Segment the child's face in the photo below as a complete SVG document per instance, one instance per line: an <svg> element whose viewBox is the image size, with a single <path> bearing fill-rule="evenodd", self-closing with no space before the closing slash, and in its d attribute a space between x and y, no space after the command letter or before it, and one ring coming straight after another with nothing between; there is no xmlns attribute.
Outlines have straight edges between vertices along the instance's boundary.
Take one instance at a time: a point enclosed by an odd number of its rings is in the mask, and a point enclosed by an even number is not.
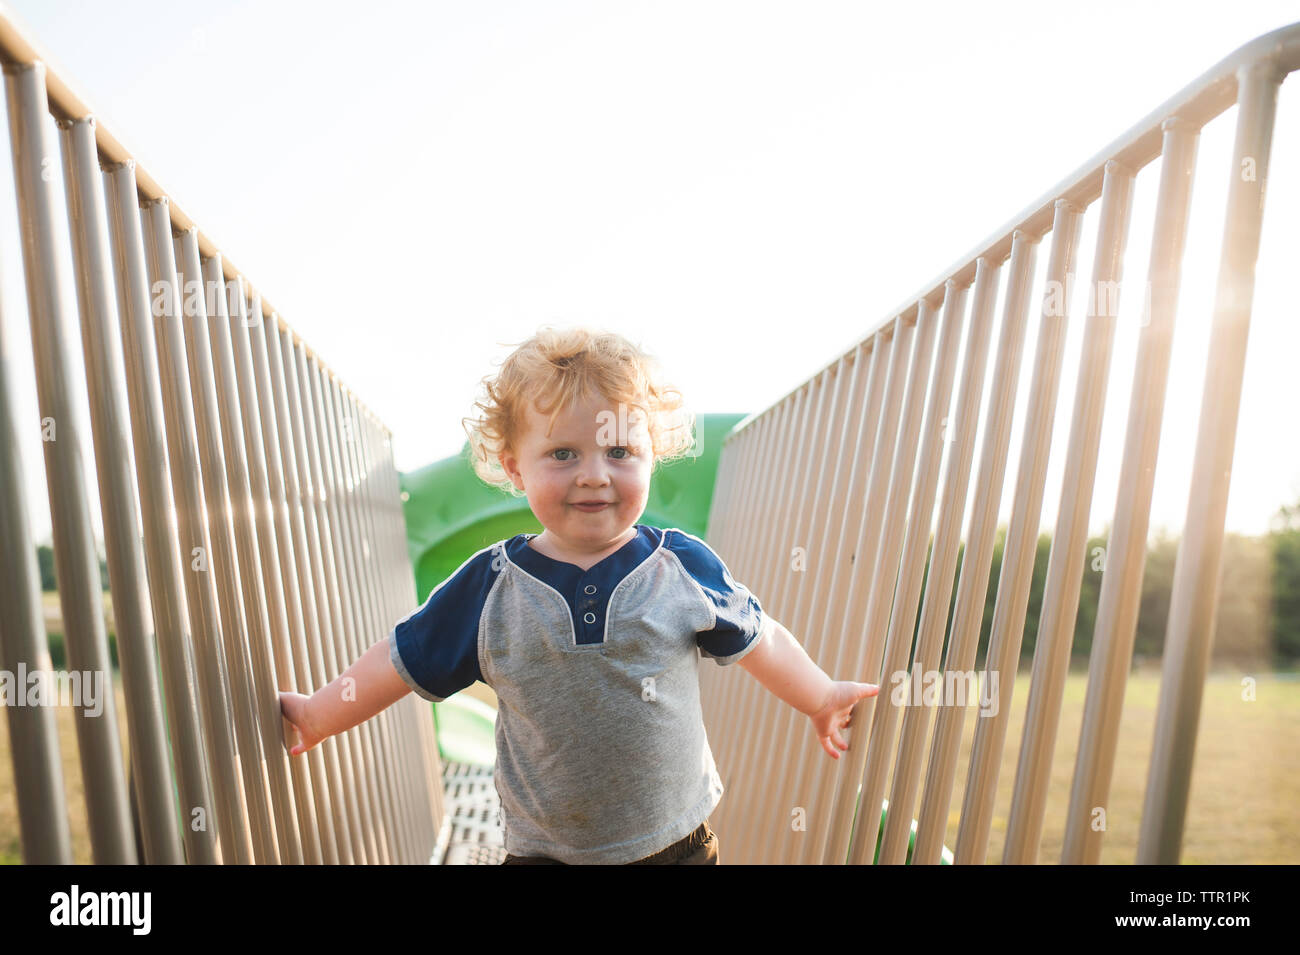
<svg viewBox="0 0 1300 955"><path fill-rule="evenodd" d="M520 430L517 450L503 454L500 461L516 487L526 492L530 508L557 546L578 553L599 551L632 527L646 509L653 459L643 414L635 409L621 408L601 397L583 401L558 414L547 436L547 418L529 403L526 422ZM582 507L587 501L604 502L600 507Z"/></svg>

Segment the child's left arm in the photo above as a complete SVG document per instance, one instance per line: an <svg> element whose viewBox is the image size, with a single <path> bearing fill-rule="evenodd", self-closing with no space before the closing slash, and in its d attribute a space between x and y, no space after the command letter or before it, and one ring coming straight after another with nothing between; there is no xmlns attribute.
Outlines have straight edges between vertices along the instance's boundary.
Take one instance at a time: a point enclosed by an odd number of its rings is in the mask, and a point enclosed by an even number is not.
<svg viewBox="0 0 1300 955"><path fill-rule="evenodd" d="M772 626L760 645L737 662L769 691L810 718L821 745L832 758L839 759L839 753L831 746L832 742L842 750L847 750L848 744L839 734L839 729L849 725L853 708L860 699L876 695L879 690L879 685L846 681L834 681L812 661L793 635L775 619L769 618Z"/></svg>

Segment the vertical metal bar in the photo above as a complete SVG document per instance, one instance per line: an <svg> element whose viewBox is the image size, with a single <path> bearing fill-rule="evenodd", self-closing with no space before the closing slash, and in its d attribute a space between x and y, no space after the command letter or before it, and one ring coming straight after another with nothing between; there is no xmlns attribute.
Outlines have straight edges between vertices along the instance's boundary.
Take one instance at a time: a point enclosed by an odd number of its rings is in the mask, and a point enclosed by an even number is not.
<svg viewBox="0 0 1300 955"><path fill-rule="evenodd" d="M429 862L435 849L444 813L441 767L433 725L431 708L412 694L399 703L405 746L402 764L411 768L412 783L416 797L416 813L420 828L419 856L415 861L421 863ZM398 475L392 456L391 435L371 416L370 430L376 440L371 444L380 480L380 498L386 513L387 541L382 551L387 557L389 572L385 575L389 583L384 622L396 619L405 612L415 594L413 569L407 551L405 524L401 506Z"/></svg>
<svg viewBox="0 0 1300 955"><path fill-rule="evenodd" d="M226 506L229 486L218 396L211 351L196 230L190 229L175 238L177 276L183 293L182 310L186 327L186 346L201 464L204 500L212 550L204 560L214 573L223 625L224 661L230 672L239 763L243 778L256 859L260 863L278 863L277 836L271 813L271 800L261 768L264 758L259 717L263 714L258 687L250 670L250 649L244 634L264 624L255 607L245 607L230 513L247 507L247 496L232 495L231 507Z"/></svg>
<svg viewBox="0 0 1300 955"><path fill-rule="evenodd" d="M352 416L357 422L357 441L354 453L366 505L362 515L365 521L365 534L371 545L366 553L368 574L375 594L374 635L380 641L387 640L388 594L390 571L387 565L387 536L383 517L378 466L372 445L375 438L368 415L353 395L348 393ZM425 839L418 804L406 722L402 710L392 708L384 712L389 740L385 755L397 794L397 807L401 823L399 860L407 864L419 863Z"/></svg>
<svg viewBox="0 0 1300 955"><path fill-rule="evenodd" d="M410 560L406 552L404 526L400 524L400 491L396 482L396 469L389 457L390 444L378 420L369 416L368 443L378 479L377 492L380 504L382 534L383 578L387 583L383 612L385 622L393 619L400 611L398 588L406 578L400 566L405 563L409 575ZM443 811L440 762L436 751L425 752L418 745L420 736L410 705L398 712L400 729L406 757L400 762L410 778L411 799L418 827L418 856L414 861L420 863L427 862L434 851ZM425 719L432 719L428 706L415 711Z"/></svg>
<svg viewBox="0 0 1300 955"><path fill-rule="evenodd" d="M396 472L388 457L388 443L377 420L367 415L366 446L376 479L377 516L380 533L380 550L382 578L386 583L382 613L383 620L387 622L400 612L395 588L403 578L398 562L410 564L406 554L405 537L396 522L400 503L400 492L395 484ZM413 862L426 863L434 850L438 826L442 816L440 770L431 771L430 762L438 762L437 752L425 753L417 747L417 731L409 707L396 712L395 724L405 756L397 763L407 778L408 798L416 825L417 855ZM439 779L439 784L430 791L430 776ZM424 716L430 717L426 706Z"/></svg>
<svg viewBox="0 0 1300 955"><path fill-rule="evenodd" d="M735 555L735 571L743 573L742 565L743 557L736 548L735 515L747 502L737 476L748 474L741 464L747 457L752 433L734 436L723 443L720 459L720 472L725 466L726 474L720 473L715 487L706 538L717 553ZM708 665L702 658L697 670L700 686L702 712L708 742L716 760L720 753L725 759L717 764L720 777L725 778L723 767L726 756L716 746L723 736L723 728L729 724L723 702L733 682L724 680L719 667ZM711 816L711 826L720 823L721 808Z"/></svg>
<svg viewBox="0 0 1300 955"><path fill-rule="evenodd" d="M133 161L108 168L103 173L117 292L117 303L130 405L136 476L141 506L148 588L162 669L171 749L181 810L185 858L190 864L215 864L218 860L215 826L193 824L194 808L214 806L199 717L198 674L184 602L184 586L176 527L171 520L176 505L166 469L166 441L157 356L152 324Z"/></svg>
<svg viewBox="0 0 1300 955"><path fill-rule="evenodd" d="M964 513L989 347L997 287L998 267L982 257L977 262L974 294L955 421L950 427L945 418L939 440L951 444L938 526L926 580L924 600L910 680L922 680L937 670L950 607L960 543L961 520ZM908 705L904 711L897 762L888 799L889 813L878 857L880 864L904 864L922 763L922 750L929 727L929 705ZM892 692L886 683L881 692Z"/></svg>
<svg viewBox="0 0 1300 955"><path fill-rule="evenodd" d="M214 807L223 861L234 865L252 862L251 831L239 767L234 725L230 716L232 692L223 653L223 627L212 568L208 526L204 518L204 495L198 451L197 425L194 415L171 230L169 203L162 199L146 203L141 214L150 284L150 295L167 437L167 455L176 507L177 534L181 559L188 570L184 577L184 590L194 642L195 668L199 677L198 691L212 780L213 802L188 805L190 828L208 826L209 807Z"/></svg>
<svg viewBox="0 0 1300 955"><path fill-rule="evenodd" d="M821 405L815 414L808 455L801 458L808 463L797 495L801 503L798 523L791 539L794 546L779 556L778 571L783 575L777 602L787 617L783 623L812 659L815 651L810 620L817 580L830 560L828 536L824 531L841 469L835 465L840 456L847 406L853 395L852 354L840 356L835 365L821 373L824 381ZM759 725L758 736L763 740L769 765L780 769L768 772L769 785L755 790L760 795L750 823L763 838L759 844L763 859L772 861L792 821L787 801L792 763L789 746L784 744L792 726L802 731L792 745L800 751L808 747L808 733L802 722L808 718L767 692L762 699L771 726Z"/></svg>
<svg viewBox="0 0 1300 955"><path fill-rule="evenodd" d="M358 427L358 441L354 452L366 502L366 532L371 542L368 568L375 596L372 643L386 641L393 614L393 585L400 572L393 560L395 547L405 550L392 532L391 513L399 492L392 490L383 460L384 451L376 419L350 392L349 398ZM424 758L414 747L414 727L410 724L410 707L394 707L384 713L388 741L386 756L397 796L396 809L402 824L399 861L417 864L427 862L433 846L428 831L432 814L427 792L421 802L424 774Z"/></svg>
<svg viewBox="0 0 1300 955"><path fill-rule="evenodd" d="M292 691L298 681L288 642L294 633L300 634L297 617L290 621L293 561L290 536L279 501L284 497L269 409L258 400L242 280L226 283L219 254L203 262L205 283L214 303L209 322L222 390L227 400L223 416L237 419L243 430L230 425L237 435L235 456L226 455L234 475L232 501L238 496L249 501L247 510L236 509L236 526L244 525L241 558L244 582L264 581L244 591L261 589L268 633L255 626L249 636L263 647L253 650L259 665L261 685L260 698L275 702L262 716L264 724L263 744L272 774L273 791L283 801L292 786L292 797L277 809L277 828L281 833L281 856L316 866L322 862L316 799L306 760L289 760L283 740L284 729L279 707L278 691Z"/></svg>
<svg viewBox="0 0 1300 955"><path fill-rule="evenodd" d="M821 497L816 488L825 475L824 456L830 443L827 437L835 416L828 409L833 407L843 377L832 367L823 370L814 381L815 401L809 401L807 426L801 430L799 450L794 456L795 464L794 484L786 486L787 522L773 535L774 549L770 559L770 583L764 587L774 618L785 617L795 629L794 638L799 641L798 626L794 619L798 612L796 592L806 583L802 574L793 573L794 548L807 549L809 529L814 519L815 501ZM768 769L769 786L747 787L751 805L741 835L755 860L766 860L770 845L786 822L782 819L774 825L769 815L770 795L777 774ZM774 727L786 704L763 688L758 694L757 705L747 742L752 779L764 764L774 756L770 748Z"/></svg>
<svg viewBox="0 0 1300 955"><path fill-rule="evenodd" d="M242 279L229 283L232 316L231 329L237 355L249 351L256 381L257 398L244 400L259 407L264 454L270 483L279 565L283 568L289 625L288 635L292 657L291 669L283 671L277 661L277 672L292 672L296 692L304 692L311 683L319 661L319 636L302 513L278 348L272 353L267 347L261 296L254 292L250 306L243 302ZM335 816L337 764L329 762L330 747L318 746L305 753L315 804L314 834L305 838L310 860L332 865L341 862L336 826L343 816ZM312 860L309 853L319 837L320 859ZM291 758L291 766L302 761ZM238 367L245 367L241 356Z"/></svg>
<svg viewBox="0 0 1300 955"><path fill-rule="evenodd" d="M794 426L788 435L785 454L791 462L772 500L772 511L775 515L775 523L766 528L756 528L760 561L752 578L756 593L771 594L784 576L782 570L787 564L785 557L790 551L789 541L796 532L799 514L798 507L800 494L791 490L797 486L801 488L807 483L807 470L801 457L811 445L810 434L827 389L827 374L825 369L811 380L801 392ZM778 615L785 610L778 596L773 609Z"/></svg>
<svg viewBox="0 0 1300 955"><path fill-rule="evenodd" d="M1155 470L1158 452L1198 136L1200 131L1182 119L1172 118L1163 122L1163 157L1148 276L1150 303L1140 335L1112 534L1108 543L1093 640L1087 689L1061 860L1065 864L1098 863L1104 829L1094 827L1094 811L1107 807L1124 696L1138 615Z"/></svg>
<svg viewBox="0 0 1300 955"><path fill-rule="evenodd" d="M383 589L379 574L381 567L380 534L374 518L377 506L375 477L369 456L366 412L352 391L340 390L345 412L354 423L352 447L349 455L358 490L358 501L361 506L357 513L362 546L362 568L371 593L370 628L366 646L387 639L389 623L383 604ZM403 740L398 719L399 711L389 709L382 714L378 728L383 745L381 754L393 800L390 812L394 819L395 861L409 863L420 861L420 824L414 804L409 761L399 758L403 753Z"/></svg>
<svg viewBox="0 0 1300 955"><path fill-rule="evenodd" d="M795 450L788 455L793 467L788 481L782 483L781 514L776 524L767 528L762 574L753 583L769 617L790 619L792 582L790 571L792 547L802 546L810 510L809 484L813 479L813 454L818 445L813 432L825 423L827 416L824 411L832 386L830 369L824 369L812 379L801 413L802 425L794 436ZM745 850L747 862L766 859L766 845L771 832L770 821L763 815L766 787L754 787L751 782L770 765L770 726L782 704L754 681L745 681L752 684L752 708L745 724L751 728L742 741L743 787L747 802L743 822L737 829L737 835ZM765 775L769 782L772 777L769 769Z"/></svg>
<svg viewBox="0 0 1300 955"><path fill-rule="evenodd" d="M845 452L853 443L866 389L869 339L841 359L840 375L845 379L842 398L835 413L833 437L827 444L832 456L828 464L830 487L819 492L820 506L816 521L818 547L816 555L809 563L811 592L809 604L795 619L796 632L804 635L805 650L814 662L825 655L826 634L819 625L826 609L832 572L844 556L838 548L843 545L842 534L835 529L844 527L847 516L843 503L847 498L845 490L852 476L851 459L845 460ZM778 830L778 839L769 857L774 862L787 862L792 840L806 837L808 805L801 799L808 757L827 759L818 746L812 743L805 715L789 707L782 707L773 758L784 770L775 804L789 814Z"/></svg>
<svg viewBox="0 0 1300 955"><path fill-rule="evenodd" d="M312 646L313 689L327 686L340 672L337 650L337 631L344 625L329 528L323 505L324 490L319 482L319 461L314 428L307 425L311 409L306 405L297 367L297 354L290 331L281 328L278 316L273 313L265 323L268 349L279 386L283 389L290 427L302 517L307 538L310 573L304 580L314 592L320 642ZM355 735L350 731L325 740L327 761L338 775L335 788L342 798L334 798L336 832L342 861L346 864L365 863L368 858L361 818L362 807L356 784Z"/></svg>
<svg viewBox="0 0 1300 955"><path fill-rule="evenodd" d="M432 861L445 814L441 766L431 708L412 694L400 702L406 727L408 760L418 770L415 774L419 813L424 833L419 862ZM414 572L407 550L407 538L398 474L393 458L391 433L376 421L373 428L381 440L378 450L389 516L390 540L386 551L389 555L391 587L386 620L394 620L406 611L415 596Z"/></svg>
<svg viewBox="0 0 1300 955"><path fill-rule="evenodd" d="M859 406L853 441L848 490L844 498L848 504L838 525L834 561L828 568L828 594L815 629L823 634L817 657L826 672L838 675L841 660L846 654L843 634L848 593L855 571L856 556L852 550L867 516L865 507L866 489L872 469L874 442L877 437L886 375L894 345L895 324L877 332L871 341L870 366L866 371L865 396ZM831 811L831 801L824 796L833 784L838 761L819 759L815 750L806 750L798 757L796 773L801 787L793 797L794 804L807 808L805 828L799 832L796 843L793 828L791 832L790 861L806 864L819 863L822 851L820 833ZM804 777L804 767L810 764L809 775Z"/></svg>
<svg viewBox="0 0 1300 955"><path fill-rule="evenodd" d="M365 562L364 568L373 593L372 642L387 640L387 598L386 535L382 517L378 475L372 447L373 437L369 415L352 392L344 392L348 412L356 423L356 435L352 455L355 472L359 477L363 507L361 514ZM403 710L392 706L382 714L387 739L384 753L396 798L395 808L399 822L396 861L406 864L418 863L423 838L414 795L412 757Z"/></svg>
<svg viewBox="0 0 1300 955"><path fill-rule="evenodd" d="M379 634L386 640L387 628L382 618L374 573L375 553L374 536L369 520L371 507L369 483L361 462L363 431L359 415L351 395L344 392L337 380L331 383L336 420L341 423L340 464L351 491L354 559L358 574L358 584L366 599L366 627L355 635L358 656L372 645ZM392 711L386 709L373 721L376 739L376 756L380 774L380 784L390 828L390 851L395 861L408 861L415 846L410 841L413 823L394 760L395 742Z"/></svg>
<svg viewBox="0 0 1300 955"><path fill-rule="evenodd" d="M368 415L353 395L349 394L358 426L358 442L354 452L367 505L364 514L368 538L371 542L368 564L376 601L374 617L374 642L386 642L389 617L386 596L390 574L385 564L385 529L381 520L381 485L372 443L374 439ZM409 863L420 863L427 859L425 826L428 822L428 803L426 798L422 812L411 758L400 758L409 751L406 724L399 709L385 712L389 745L386 756L399 800L397 806L402 824L402 857Z"/></svg>
<svg viewBox="0 0 1300 955"><path fill-rule="evenodd" d="M1144 804L1137 860L1139 864L1175 864L1179 861L1202 697L1216 619L1226 510L1235 441L1276 104L1282 74L1274 56L1242 68L1237 74L1238 94L1236 138L1209 353L1185 529L1179 548L1170 607L1154 745Z"/></svg>
<svg viewBox="0 0 1300 955"><path fill-rule="evenodd" d="M122 382L122 350L111 321L113 306L108 260L108 244L93 117L60 121L64 174L91 420L118 652L130 732L128 736L145 861L151 864L180 864L183 860L164 731L156 656L153 645L153 621L147 601L143 549L137 533L140 517L130 474L131 459Z"/></svg>
<svg viewBox="0 0 1300 955"><path fill-rule="evenodd" d="M736 497L733 492L732 479L737 459L738 442L723 440L719 454L719 459L714 482L714 494L711 506L707 515L704 538L715 550L726 552L728 548L730 526L726 517L735 503Z"/></svg>
<svg viewBox="0 0 1300 955"><path fill-rule="evenodd" d="M786 406L780 405L768 417L763 430L758 433L755 445L747 450L743 459L741 476L734 490L736 502L731 519L734 526L734 531L727 549L718 551L731 559L729 566L745 580L745 576L757 573L756 551L746 548L754 546L752 522L767 485L761 474L754 473L753 469L759 459L758 447L764 447L763 442L771 440L773 433L771 427L772 419L779 418Z"/></svg>
<svg viewBox="0 0 1300 955"><path fill-rule="evenodd" d="M827 622L835 636L835 652L830 671L838 676L865 672L863 659L865 648L860 639L868 608L871 581L874 575L889 475L896 450L901 408L916 326L900 315L893 320L889 332L888 372L882 381L878 415L872 425L874 435L867 490L852 548L842 615L828 616ZM817 865L827 860L837 801L836 796L844 784L847 761L840 759L823 768L815 790L812 836L808 841L805 858ZM847 855L847 841L843 849L831 848L829 858L840 864Z"/></svg>
<svg viewBox="0 0 1300 955"><path fill-rule="evenodd" d="M904 547L878 684L881 688L871 726L859 804L872 809L883 802L899 708L893 701L893 675L906 667L917 617L922 582L930 539L939 470L944 448L944 430L950 406L954 370L965 317L966 290L951 280L946 283L938 347L938 365L930 379L930 389L920 441L920 457L918 461ZM862 812L853 845L852 864L871 864L875 857L879 827Z"/></svg>
<svg viewBox="0 0 1300 955"><path fill-rule="evenodd" d="M396 575L394 567L389 564L390 553L389 546L397 540L392 534L390 490L384 467L382 441L375 419L361 406L357 414L361 427L360 455L369 495L368 516L375 542L372 564L372 571L378 591L378 610L381 621L386 619L393 606L393 591Z"/></svg>
<svg viewBox="0 0 1300 955"><path fill-rule="evenodd" d="M24 473L10 388L12 362L5 353L4 315L0 310L0 448L5 452L0 455L0 668L19 675L14 691L27 694L28 675L38 671L54 676L44 626L35 546L30 533L24 490ZM69 866L74 862L64 792L62 766L55 716L52 707L16 705L5 693L0 693L7 710L7 722L24 863Z"/></svg>
<svg viewBox="0 0 1300 955"><path fill-rule="evenodd" d="M999 347L985 421L980 470L974 495L947 653L943 667L945 674L970 671L975 662L985 603L1004 479L1035 266L1038 238L1016 230L1013 239ZM928 764L911 864L938 864L941 858L966 707L940 707Z"/></svg>
<svg viewBox="0 0 1300 955"><path fill-rule="evenodd" d="M1106 163L1093 275L1056 529L1053 535L1035 648L1028 703L1004 851L1005 864L1032 864L1036 862L1046 804L1047 790L1078 606L1109 372L1123 263L1132 204L1133 170L1113 160Z"/></svg>
<svg viewBox="0 0 1300 955"><path fill-rule="evenodd" d="M117 722L113 677L108 652L103 601L83 465L83 449L71 388L73 368L66 339L63 270L54 238L54 187L48 167L56 161L48 147L46 125L49 121L43 63L4 64L4 72L24 266L54 544L54 557L65 632L68 666L83 681L100 681L102 701L77 700L75 723L94 861L101 864L135 864L137 859Z"/></svg>
<svg viewBox="0 0 1300 955"><path fill-rule="evenodd" d="M788 471L790 454L783 454L792 428L789 420L802 396L804 388L777 407L773 431L764 439L767 444L758 455L776 462L777 474L757 486L757 493L752 499L750 518L742 528L741 542L736 554L745 570L736 569L737 580L752 582L761 571L759 554L763 541L756 536L759 525L770 534L776 533L772 522L757 520L758 515L772 513L764 508L775 505L775 496ZM749 703L756 683L748 679L731 679L724 687L725 696L720 702L720 712L736 715L722 724L716 752L722 756L718 767L724 786L724 796L716 814L716 825L710 823L721 838L734 830L730 826L733 806L737 804L737 792L728 800L725 793L728 788L741 789L740 781L744 779L738 757ZM731 857L738 862L745 856L736 826L736 839L728 835ZM749 555L749 564L742 562Z"/></svg>
<svg viewBox="0 0 1300 955"><path fill-rule="evenodd" d="M417 781L422 795L421 807L427 807L429 814L426 833L418 862L438 864L442 858L436 857L440 831L446 815L446 809L443 797L442 766L438 756L438 749L431 707L414 693L398 702L410 729L409 756L417 770Z"/></svg>
<svg viewBox="0 0 1300 955"><path fill-rule="evenodd" d="M732 765L732 742L736 737L738 722L735 701L742 688L742 681L733 678L736 674L726 672L706 661L701 663L701 677L707 677L708 699L711 704L708 739L724 788L724 797L710 819L710 826L721 835L726 828L731 802L725 791L734 783L735 775ZM743 550L745 518L751 514L755 504L754 494L760 492L763 486L756 475L750 476L753 454L765 445L765 433L759 433L754 446L748 450L740 473L749 478L732 490L734 501L732 522L735 526L735 532L726 548L717 551L732 562L728 565L743 581L747 572L753 569L752 555ZM782 410L779 406L768 418L779 415Z"/></svg>
<svg viewBox="0 0 1300 955"><path fill-rule="evenodd" d="M716 674L723 687L718 709L723 716L719 766L724 788L723 802L715 816L720 828L715 826L716 833L726 832L731 860L740 861L746 857L740 835L744 818L744 804L736 797L749 786L740 770L740 746L758 688L755 683L734 669ZM763 539L754 536L762 529L775 533L770 521L759 520L763 506L774 502L779 475L787 472L788 463L776 448L787 448L792 429L792 417L797 403L803 398L801 393L782 403L774 415L774 427L764 440L766 445L761 452L755 450L755 461L760 454L777 463L776 475L762 482L763 472L751 472L751 493L745 495L745 508L737 537L735 574L750 587L759 586L754 582L762 572ZM724 794L731 790L731 799ZM730 824L734 816L737 824Z"/></svg>
<svg viewBox="0 0 1300 955"><path fill-rule="evenodd" d="M706 518L705 538L714 546L725 546L729 530L724 517L734 503L734 498L731 494L734 471L737 458L736 452L739 446L736 439L729 440L724 437L721 443L717 472L715 478L715 489L722 488L725 493L715 499L717 507L711 508Z"/></svg>
<svg viewBox="0 0 1300 955"><path fill-rule="evenodd" d="M744 583L756 594L765 594L775 552L786 538L792 495L784 493L793 477L798 441L807 431L808 408L812 403L816 382L812 380L791 398L791 407L781 436L777 460L781 461L781 475L769 488L769 502L757 513L774 515L768 522L754 521L753 539L756 556L754 571ZM750 734L740 730L755 719L761 705L760 694L766 692L755 680L737 681L734 692L735 706L745 717L734 729L735 744L728 744L727 750L735 753L731 763L737 784L724 819L729 819L735 813L737 821L731 828L732 857L739 864L751 862L754 851L747 838L748 821L753 811L754 788L746 783L754 773L750 761ZM764 612L780 613L770 602Z"/></svg>
<svg viewBox="0 0 1300 955"><path fill-rule="evenodd" d="M317 494L318 524L327 554L332 603L335 615L331 634L336 665L327 676L332 680L344 671L356 658L348 649L347 632L355 632L358 625L354 610L354 595L347 585L345 549L340 537L342 530L328 441L325 436L325 420L319 385L303 345L295 340L292 350L305 426L310 436L308 444L313 484ZM359 832L363 847L356 850L367 863L377 864L384 861L374 831L373 769L370 764L369 739L359 725L343 733L351 750L351 784L355 789Z"/></svg>
<svg viewBox="0 0 1300 955"><path fill-rule="evenodd" d="M355 530L353 488L344 468L342 446L346 440L351 442L350 425L338 416L335 406L332 375L319 361L313 359L311 382L317 402L320 432L328 466L325 477L333 490L337 535L346 574L347 588L352 600L352 626L344 631L345 656L350 662L358 659L362 652L358 635L366 630L368 610L368 595L361 583L359 569L360 551ZM391 839L394 825L391 816L392 803L382 762L383 745L379 735L377 721L369 720L357 727L364 744L367 771L364 781L370 792L371 810L368 819L378 847L380 861L384 864L392 864Z"/></svg>
<svg viewBox="0 0 1300 955"><path fill-rule="evenodd" d="M956 853L959 864L982 862L985 856L1002 753L1013 690L1034 563L1042 501L1067 326L1082 211L1068 200L1057 200L1053 228L1053 238L1038 343L1011 520L1007 536L984 675L995 674L999 682L997 712L979 720L971 757Z"/></svg>
<svg viewBox="0 0 1300 955"><path fill-rule="evenodd" d="M743 531L742 544L738 556L747 555L751 564L745 571L747 585L763 591L768 569L768 559L774 547L774 533L784 504L782 488L772 487L769 480L768 485L760 488L761 494L754 497L751 517ZM781 427L771 435L767 455L778 455L778 469L772 477L784 487L786 481L792 480L793 466L792 458L798 432L798 422L805 415L804 410L814 383L810 380L783 402L778 420ZM755 519L760 515L767 516L766 526L760 527Z"/></svg>
<svg viewBox="0 0 1300 955"><path fill-rule="evenodd" d="M867 608L867 641L858 643L858 658L848 672L849 678L878 683L885 638L896 581L899 577L903 526L911 490L927 386L930 377L938 319L933 305L923 298L917 306L915 343L880 537L875 559ZM878 827L877 809L873 806L858 806L858 793L867 755L876 696L860 701L854 711L854 724L844 730L849 746L833 809L826 859L827 864L843 864L851 848L855 830Z"/></svg>
<svg viewBox="0 0 1300 955"><path fill-rule="evenodd" d="M299 828L299 811L307 810L307 823L314 829L314 814L310 792L303 793L307 805L298 807L286 747L278 691L292 687L292 674L285 679L278 676L269 635L284 633L285 615L279 588L279 566L274 567L274 583L268 587L259 558L263 552L275 555L274 541L266 548L259 548L259 536L274 537L274 527L269 519L264 458L257 467L261 449L260 427L256 409L241 407L230 332L222 258L219 253L201 261L196 276L202 277L202 316L197 308L194 317L196 331L207 332L221 433L238 572L247 627L245 634L252 673L252 698L271 797L271 809L282 863L300 865L304 858ZM198 257L197 236L192 230L179 240L185 252L187 272L191 256ZM299 772L294 784L308 785L305 773ZM245 439L245 429L251 429L252 440Z"/></svg>
<svg viewBox="0 0 1300 955"><path fill-rule="evenodd" d="M726 544L719 540L720 552L729 556L736 572L743 574L755 571L754 552L744 550L748 528L747 521L752 518L764 486L761 476L751 472L757 460L758 450L770 436L772 419L779 416L781 410L779 406L758 429L748 447L741 447L737 467L737 476L733 484L733 504L728 518L731 528Z"/></svg>

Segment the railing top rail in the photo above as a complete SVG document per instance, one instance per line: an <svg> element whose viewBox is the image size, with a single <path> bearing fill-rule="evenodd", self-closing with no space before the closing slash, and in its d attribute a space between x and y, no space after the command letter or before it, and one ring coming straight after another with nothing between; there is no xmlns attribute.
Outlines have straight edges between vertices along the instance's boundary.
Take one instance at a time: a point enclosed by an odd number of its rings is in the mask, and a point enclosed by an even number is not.
<svg viewBox="0 0 1300 955"><path fill-rule="evenodd" d="M146 200L167 199L172 222L177 231L195 230L201 255L208 257L220 253L224 276L229 280L242 278L247 291L260 290L234 263L218 244L205 234L175 200L173 192L164 188L125 145L100 121L100 115L70 80L70 74L57 65L44 48L32 38L31 31L24 26L7 4L0 2L0 64L28 65L38 62L45 68L45 83L51 111L57 118L72 120L94 117L96 143L103 165L115 165L128 162L134 163L138 192ZM377 422L390 439L393 434L382 421L283 318L262 294L263 316L275 321L292 335L295 344L300 344L359 406Z"/></svg>
<svg viewBox="0 0 1300 955"><path fill-rule="evenodd" d="M1260 36L1239 47L1150 112L944 270L904 301L866 334L866 339L875 336L901 315L905 322L914 322L919 301L930 298L937 306L949 280L961 287L972 283L980 257L998 266L1010 255L1014 233L1019 231L1039 239L1051 228L1055 205L1061 199L1085 208L1101 195L1106 163L1114 159L1136 173L1161 154L1163 126L1168 120L1180 120L1199 128L1236 104L1239 72L1270 64L1284 77L1300 67L1300 21ZM806 386L806 380L763 409L738 422L724 439L724 444L766 412ZM857 350L856 343L808 379L812 380L837 364L842 356L851 362Z"/></svg>

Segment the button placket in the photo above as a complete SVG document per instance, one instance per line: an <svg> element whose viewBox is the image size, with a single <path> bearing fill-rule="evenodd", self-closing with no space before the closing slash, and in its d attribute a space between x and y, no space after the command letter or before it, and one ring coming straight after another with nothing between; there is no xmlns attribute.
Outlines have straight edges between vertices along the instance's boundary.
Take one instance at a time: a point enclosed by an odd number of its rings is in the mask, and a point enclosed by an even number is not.
<svg viewBox="0 0 1300 955"><path fill-rule="evenodd" d="M589 583L582 587L582 593L588 596L578 601L579 606L584 612L582 618L583 622L589 626L594 626L597 622L597 614L594 612L598 605L598 601L593 596L597 591L596 585Z"/></svg>

